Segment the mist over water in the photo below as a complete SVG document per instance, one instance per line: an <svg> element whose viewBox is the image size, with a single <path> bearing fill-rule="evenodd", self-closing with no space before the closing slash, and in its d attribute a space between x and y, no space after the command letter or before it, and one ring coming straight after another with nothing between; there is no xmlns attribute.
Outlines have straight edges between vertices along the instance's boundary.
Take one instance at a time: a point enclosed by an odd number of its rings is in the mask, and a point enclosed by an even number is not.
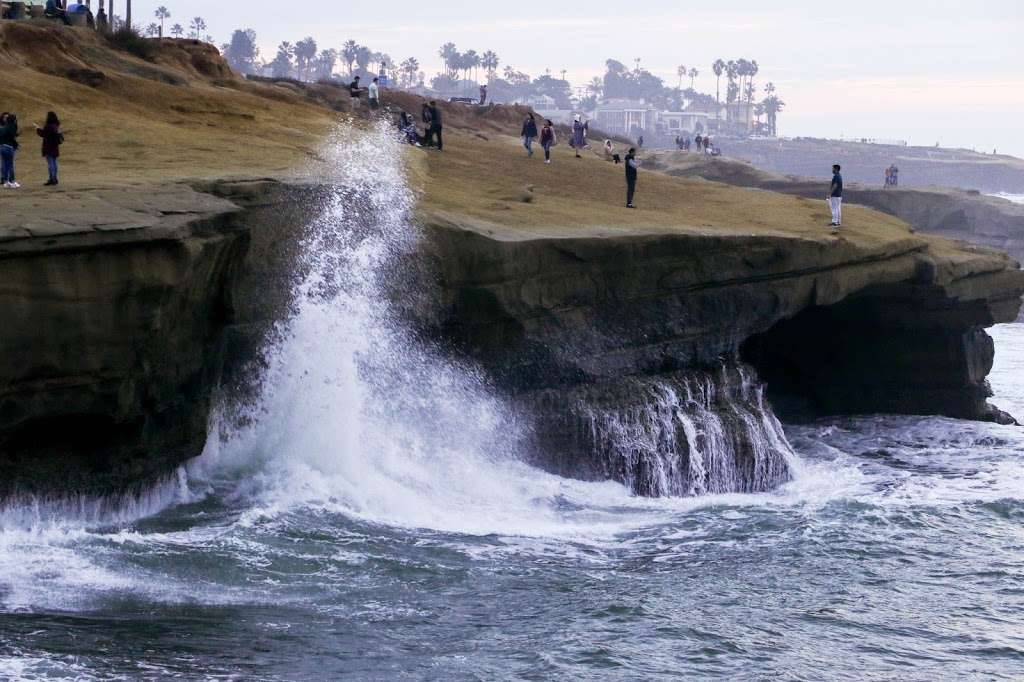
<svg viewBox="0 0 1024 682"><path fill-rule="evenodd" d="M1015 679L1024 661L1024 429L927 417L843 417L784 429L794 449L793 480L771 493L642 499L617 483L584 483L547 474L523 464L525 425L472 368L453 361L407 328L383 296L418 240L397 144L383 130L332 150L339 188L307 234L291 312L266 348L266 372L258 399L242 405L224 402L205 453L141 500L21 502L0 511L0 678L109 679L208 678L269 680L358 678L495 679L782 678ZM997 405L1024 417L1024 325L1005 325L994 330L998 357L992 380Z"/></svg>

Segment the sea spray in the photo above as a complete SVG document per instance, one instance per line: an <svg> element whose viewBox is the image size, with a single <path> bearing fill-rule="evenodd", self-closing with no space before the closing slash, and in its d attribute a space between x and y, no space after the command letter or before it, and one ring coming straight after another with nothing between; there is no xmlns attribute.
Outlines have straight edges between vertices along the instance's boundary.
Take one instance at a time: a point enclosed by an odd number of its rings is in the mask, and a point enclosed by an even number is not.
<svg viewBox="0 0 1024 682"><path fill-rule="evenodd" d="M679 371L651 377L628 377L564 391L545 391L529 398L538 417L537 432L541 441L553 444L558 454L540 464L564 475L614 479L623 482L636 494L655 496L688 496L736 492L764 492L789 481L794 456L781 427L764 398L763 387L750 367L726 362L716 369Z"/></svg>

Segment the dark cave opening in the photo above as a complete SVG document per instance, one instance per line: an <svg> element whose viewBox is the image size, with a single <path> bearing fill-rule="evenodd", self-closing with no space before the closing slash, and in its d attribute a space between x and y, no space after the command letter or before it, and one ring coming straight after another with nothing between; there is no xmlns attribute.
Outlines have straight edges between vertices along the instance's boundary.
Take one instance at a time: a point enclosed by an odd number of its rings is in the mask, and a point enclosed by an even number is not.
<svg viewBox="0 0 1024 682"><path fill-rule="evenodd" d="M869 293L826 306L813 306L742 343L741 359L755 368L768 387L767 395L781 419L800 422L828 415L885 413L898 414L930 414L969 419L1000 419L1000 413L985 402L991 392L985 379L992 366L995 346L983 328L987 320L978 316L977 308L954 300L929 287L878 287Z"/></svg>

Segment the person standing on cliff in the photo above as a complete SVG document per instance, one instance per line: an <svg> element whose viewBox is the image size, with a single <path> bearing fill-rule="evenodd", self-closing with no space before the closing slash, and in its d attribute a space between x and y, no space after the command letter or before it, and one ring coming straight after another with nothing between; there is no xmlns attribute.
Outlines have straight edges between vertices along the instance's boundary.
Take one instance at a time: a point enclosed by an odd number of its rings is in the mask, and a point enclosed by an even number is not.
<svg viewBox="0 0 1024 682"><path fill-rule="evenodd" d="M552 121L546 120L544 125L542 128L540 138L540 142L545 154L545 164L550 164L551 162L550 156L551 148L557 143Z"/></svg>
<svg viewBox="0 0 1024 682"><path fill-rule="evenodd" d="M832 168L833 175L828 200L832 217L832 221L829 226L837 230L841 226L842 210L843 182L840 165L836 164Z"/></svg>
<svg viewBox="0 0 1024 682"><path fill-rule="evenodd" d="M533 113L529 113L524 121L521 132L524 147L531 158L533 155L532 145L534 140L538 135L538 131L535 119Z"/></svg>
<svg viewBox="0 0 1024 682"><path fill-rule="evenodd" d="M360 85L360 78L358 75L354 77L349 86L350 97L353 111L355 111L359 103L363 91Z"/></svg>
<svg viewBox="0 0 1024 682"><path fill-rule="evenodd" d="M46 160L48 168L49 179L44 186L54 186L58 184L58 159L60 146L63 142L63 136L60 129L60 122L55 112L51 111L47 115L45 124L41 129L37 124L35 128L37 133L42 139L42 155Z"/></svg>
<svg viewBox="0 0 1024 682"><path fill-rule="evenodd" d="M423 145L427 147L433 147L434 143L431 114L429 104L423 101L421 111L421 120L424 126Z"/></svg>
<svg viewBox="0 0 1024 682"><path fill-rule="evenodd" d="M436 101L431 101L429 108L431 120L431 133L436 140L436 144L438 151L443 151L443 139L442 135L443 129L443 121L441 111L438 107Z"/></svg>
<svg viewBox="0 0 1024 682"><path fill-rule="evenodd" d="M5 112L0 117L0 183L6 188L16 188L20 187L15 178L15 157L19 144L17 139L19 135L17 118L14 114Z"/></svg>
<svg viewBox="0 0 1024 682"><path fill-rule="evenodd" d="M368 103L371 110L377 110L380 108L379 89L379 78L375 77L368 88Z"/></svg>
<svg viewBox="0 0 1024 682"><path fill-rule="evenodd" d="M625 173L627 188L627 200L626 207L632 209L636 208L633 202L637 182L639 163L635 158L636 148L630 148L625 157Z"/></svg>

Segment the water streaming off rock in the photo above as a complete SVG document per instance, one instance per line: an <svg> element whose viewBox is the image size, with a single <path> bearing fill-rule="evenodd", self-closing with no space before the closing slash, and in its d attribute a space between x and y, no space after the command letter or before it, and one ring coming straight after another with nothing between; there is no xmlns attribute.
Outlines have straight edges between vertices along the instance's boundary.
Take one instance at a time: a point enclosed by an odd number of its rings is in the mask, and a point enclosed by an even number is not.
<svg viewBox="0 0 1024 682"><path fill-rule="evenodd" d="M686 496L733 492L764 492L789 480L792 453L781 426L763 397L763 388L750 368L739 364L723 364L716 369L683 371L652 377L636 377L579 388L570 392L545 392L531 400L544 441L551 443L549 459L542 463L560 474L614 479L623 482L636 494L655 496Z"/></svg>

